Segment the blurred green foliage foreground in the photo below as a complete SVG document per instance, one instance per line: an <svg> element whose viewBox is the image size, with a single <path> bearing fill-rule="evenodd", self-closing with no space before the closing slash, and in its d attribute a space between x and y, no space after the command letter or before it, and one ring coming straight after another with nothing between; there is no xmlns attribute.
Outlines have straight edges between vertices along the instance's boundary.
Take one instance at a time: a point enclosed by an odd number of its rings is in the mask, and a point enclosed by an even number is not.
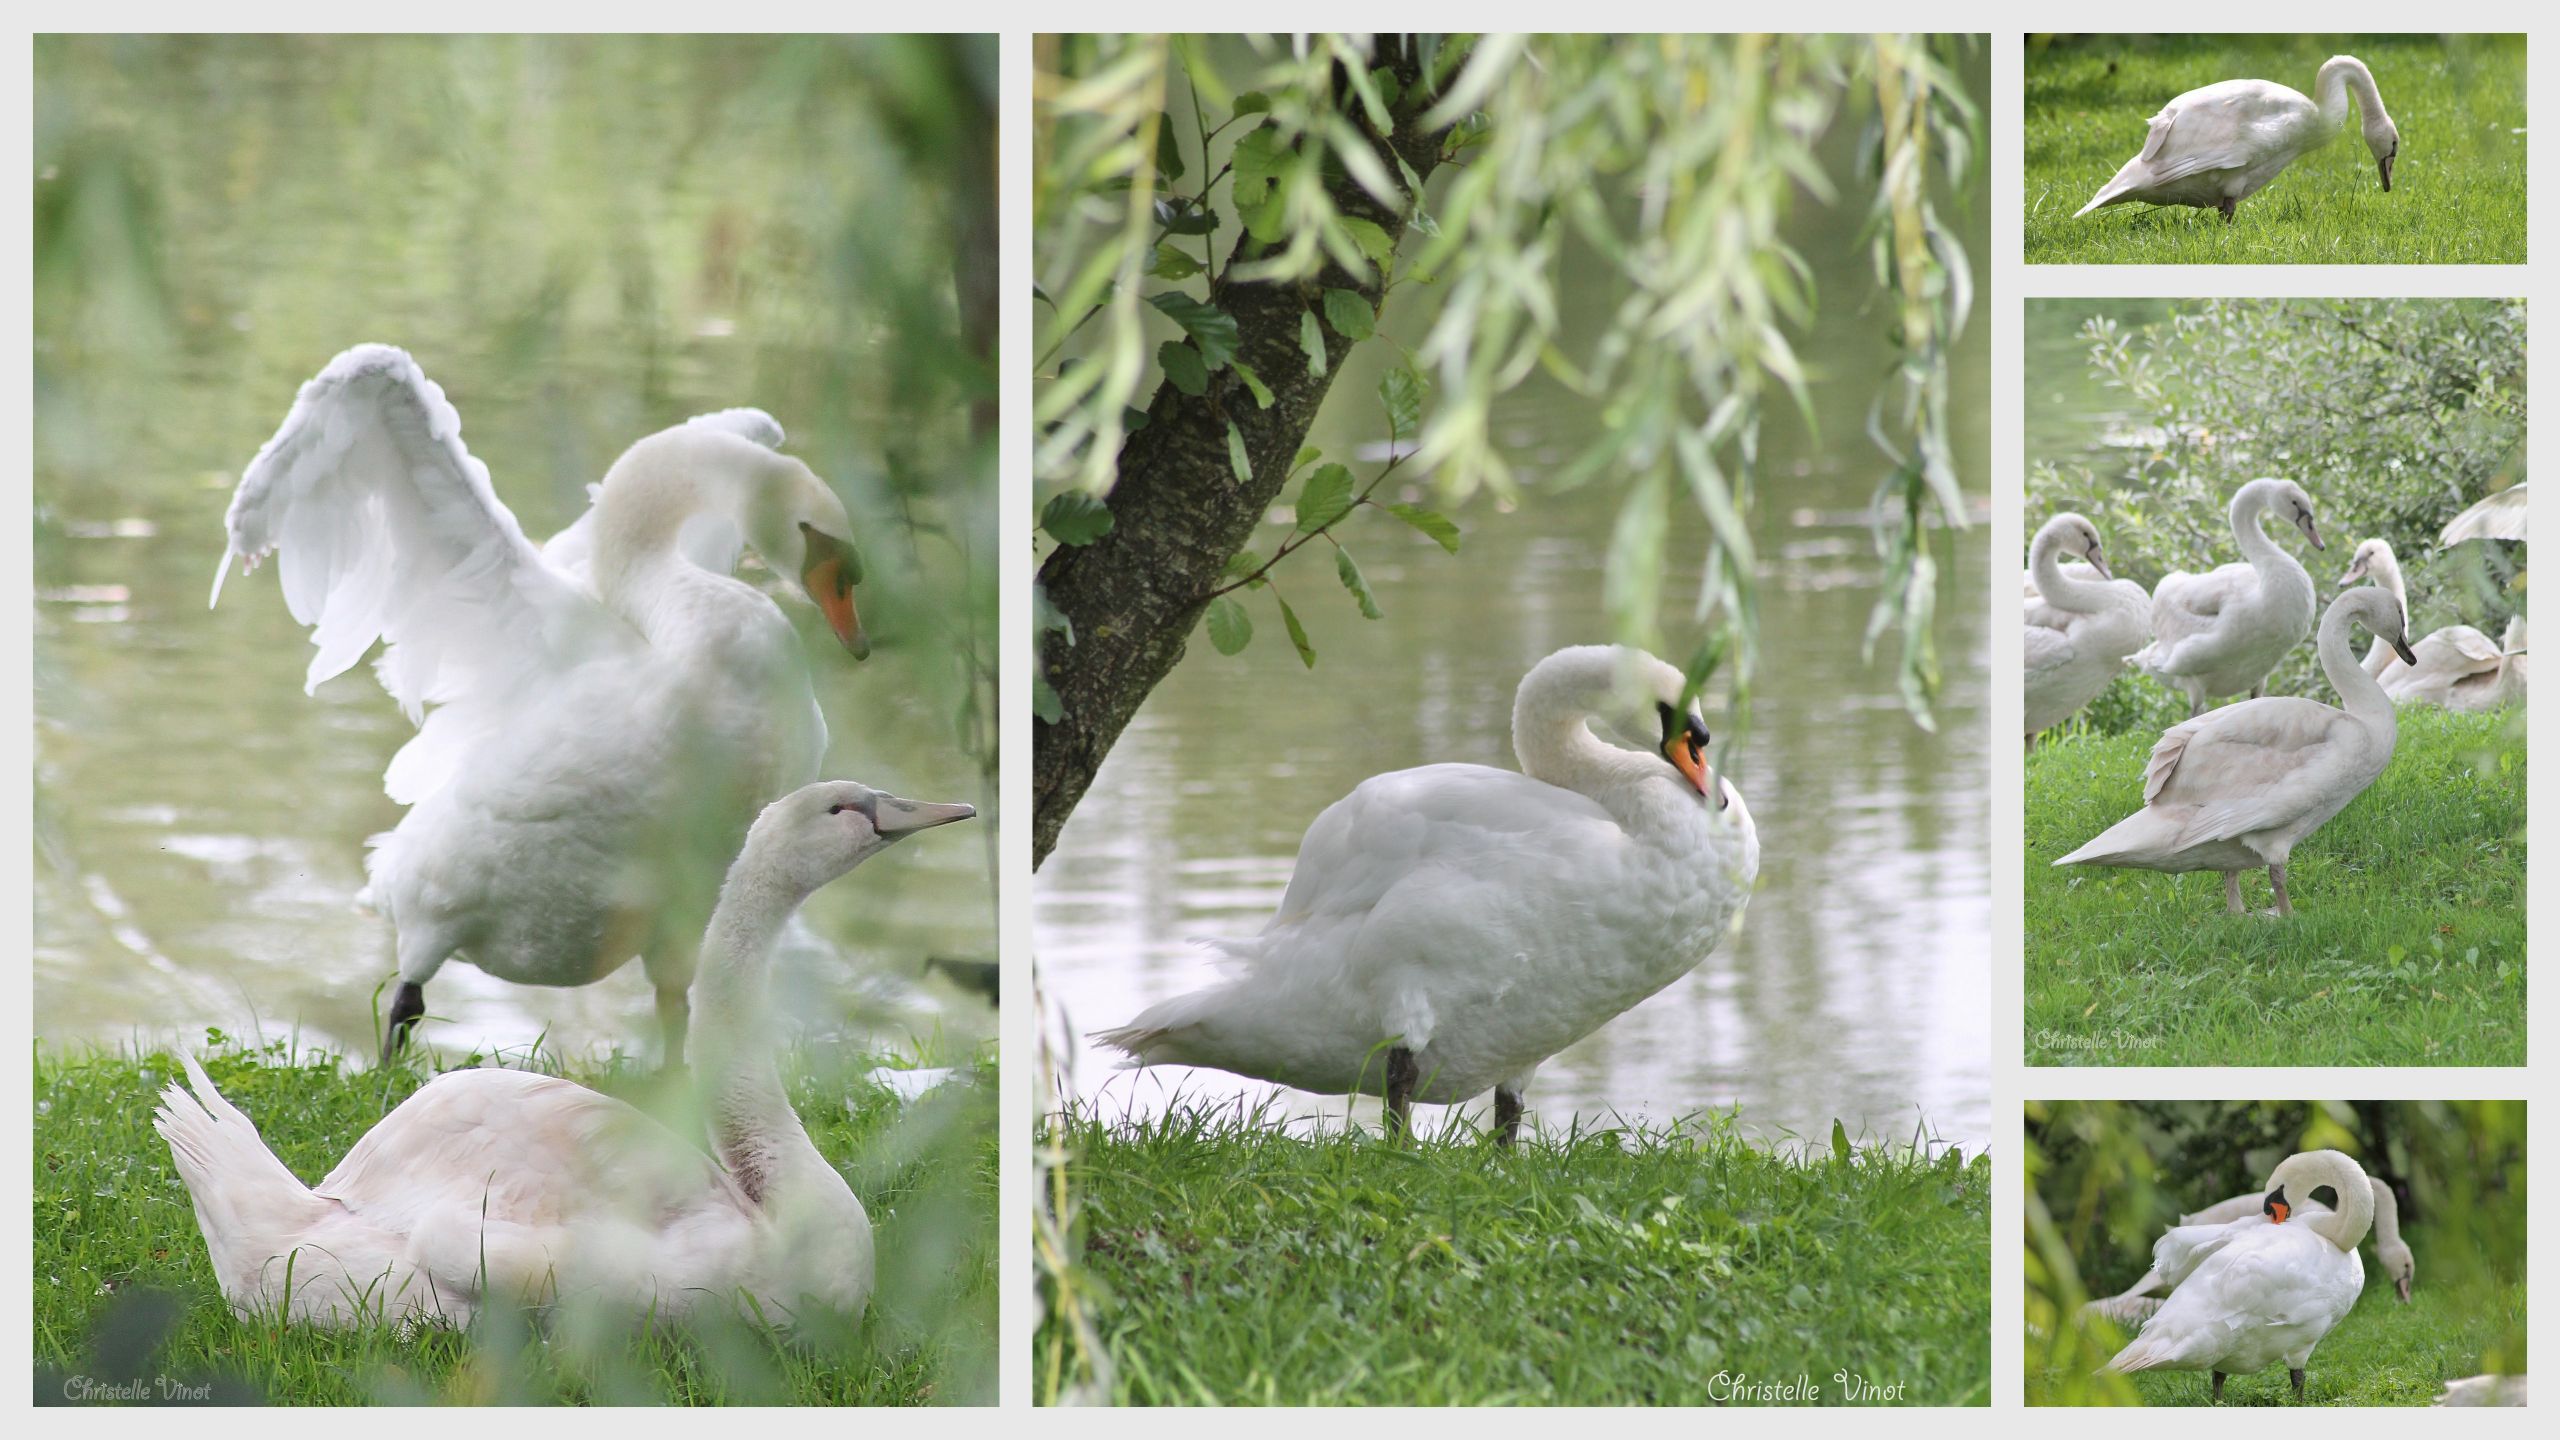
<svg viewBox="0 0 2560 1440"><path fill-rule="evenodd" d="M819 1149L844 1172L874 1224L879 1274L867 1316L841 1332L779 1334L738 1321L698 1318L678 1327L597 1314L492 1312L466 1330L385 1326L344 1332L239 1321L219 1294L189 1197L149 1117L176 1064L170 1055L38 1054L35 1064L33 1335L37 1403L352 1403L893 1405L994 1402L997 1132L990 1060L907 1106L863 1078L873 1066L905 1060L814 1044L782 1058L786 1089ZM254 1051L218 1043L204 1059L210 1075L297 1175L316 1182L365 1131L432 1076L422 1065L352 1071L337 1057L275 1041ZM619 1058L566 1076L651 1109L655 1076Z"/></svg>
<svg viewBox="0 0 2560 1440"><path fill-rule="evenodd" d="M2026 1110L2025 1375L2030 1404L2204 1404L2210 1385L2205 1374L2151 1371L2129 1376L2094 1374L2126 1337L2114 1327L2075 1319L2082 1302L2123 1292L2144 1276L2153 1241L2180 1216L2261 1187L2278 1161L2297 1152L2323 1148L2343 1150L2398 1195L2402 1235L2416 1261L2412 1302L2401 1306L2365 1244L2366 1285L2358 1304L2320 1343L2310 1359L2308 1400L2325 1405L2425 1405L2452 1379L2484 1373L2522 1373L2526 1354L2526 1106L2516 1101L2030 1102ZM2230 1379L2225 1403L2292 1404L2286 1376L2279 1369Z"/></svg>

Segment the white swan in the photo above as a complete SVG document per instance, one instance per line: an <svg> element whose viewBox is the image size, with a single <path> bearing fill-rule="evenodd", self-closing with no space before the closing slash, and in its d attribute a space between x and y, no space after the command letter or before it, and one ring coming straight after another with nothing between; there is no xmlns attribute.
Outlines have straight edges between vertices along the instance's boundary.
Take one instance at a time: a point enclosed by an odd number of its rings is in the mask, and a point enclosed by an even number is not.
<svg viewBox="0 0 2560 1440"><path fill-rule="evenodd" d="M2256 1372L2280 1360L2286 1364L2297 1401L2304 1397L2308 1357L2321 1338L2353 1307L2363 1287L2364 1269L2357 1248L2372 1223L2374 1196L2363 1169L2341 1151L2321 1150L2294 1155L2277 1166L2256 1216L2218 1225L2181 1226L2155 1244L2155 1267L2173 1289L2140 1333L2103 1367L2121 1374L2156 1368L2211 1371L2213 1400L2220 1401L2227 1374ZM2340 1200L2335 1211L2310 1200L2315 1187L2331 1186Z"/></svg>
<svg viewBox="0 0 2560 1440"><path fill-rule="evenodd" d="M2107 568L2096 527L2075 513L2055 515L2038 532L2030 549L2030 599L2025 610L2025 739L2029 746L2039 732L2063 722L2104 691L2124 666L2125 659L2150 641L2150 597L2137 582L2115 579ZM2059 556L2066 551L2082 555L2088 565L2064 568Z"/></svg>
<svg viewBox="0 0 2560 1440"><path fill-rule="evenodd" d="M2353 57L2335 56L2323 64L2316 77L2313 98L2271 81L2228 80L2180 94L2151 118L2144 147L2075 214L2075 219L2099 208L2128 202L2218 209L2229 224L2239 203L2265 186L2295 159L2332 141L2347 125L2350 93L2361 115L2361 133L2377 165L2383 191L2389 192L2399 138L2366 65Z"/></svg>
<svg viewBox="0 0 2560 1440"><path fill-rule="evenodd" d="M2342 700L2343 710L2298 697L2258 698L2206 713L2167 730L2151 753L2145 779L2144 807L2053 864L2103 865L2171 872L2221 870L2230 912L2241 913L2239 872L2264 866L2270 871L2278 915L2291 915L2286 869L2291 848L2370 786L2388 764L2397 739L2393 703L2355 662L2348 646L2348 625L2358 622L2408 656L2396 601L2377 587L2359 587L2334 600L2320 624L2317 649L2323 670Z"/></svg>
<svg viewBox="0 0 2560 1440"><path fill-rule="evenodd" d="M2414 1282L2414 1255L2399 1231L2396 1193L2382 1179L2368 1176L2374 1204L2372 1232L2376 1257L2402 1303L2408 1302ZM2102 1315L2121 1324L2142 1319L2155 1312L2171 1282L2156 1265L2123 1294L2084 1304L2083 1313ZM2266 1190L2239 1194L2178 1219L2178 1227L2223 1225L2260 1215Z"/></svg>
<svg viewBox="0 0 2560 1440"><path fill-rule="evenodd" d="M2481 1375L2448 1381L2444 1390L2431 1404L2439 1407L2527 1406L2527 1375L2510 1375Z"/></svg>
<svg viewBox="0 0 2560 1440"><path fill-rule="evenodd" d="M2315 608L2314 586L2306 569L2265 533L2260 520L2269 514L2298 527L2316 548L2323 548L2310 498L2298 483L2263 477L2246 483L2235 493L2228 509L2230 526L2246 562L2225 564L2200 576L2178 570L2162 578L2154 590L2152 621L2155 640L2131 660L2189 697L2191 716L2201 713L2214 696L2260 694L2267 675L2310 630Z"/></svg>
<svg viewBox="0 0 2560 1440"><path fill-rule="evenodd" d="M2482 712L2523 701L2526 676L2526 617L2515 615L2499 643L2472 626L2445 626L2411 642L2415 663L2403 663L2379 638L2369 647L2362 666L2397 704L2428 704L2459 711ZM2406 622L2407 608L2404 580L2390 544L2376 537L2359 543L2354 562L2338 584L2342 590L2366 578L2394 595Z"/></svg>
<svg viewBox="0 0 2560 1440"><path fill-rule="evenodd" d="M334 1327L423 1318L466 1324L485 1304L584 1301L673 1316L709 1302L750 1301L765 1318L788 1319L810 1308L858 1314L872 1285L872 1239L866 1213L839 1171L814 1147L782 1088L766 1018L766 969L775 938L806 896L907 833L971 816L970 806L913 803L848 782L821 782L774 802L755 824L725 882L708 932L696 1074L717 1160L644 1112L563 1079L496 1068L451 1071L429 1082L366 1133L317 1187L305 1187L267 1148L249 1118L223 1098L191 1056L184 1059L190 1086L169 1085L154 1119L190 1192L223 1295L243 1319L276 1317Z"/></svg>
<svg viewBox="0 0 2560 1440"><path fill-rule="evenodd" d="M2352 557L2350 566L2338 582L2338 589L2345 590L2359 582L2368 580L2391 594L2399 606L2405 633L2408 614L2405 580L2394 551L2387 540L2376 536L2360 542ZM2389 645L2376 637L2368 647L2360 667L2380 681L2388 671L2405 668Z"/></svg>
<svg viewBox="0 0 2560 1440"><path fill-rule="evenodd" d="M1493 1088L1499 1139L1515 1137L1527 1086L1539 1063L1687 973L1740 924L1759 862L1757 834L1740 794L1707 765L1704 721L1684 706L1680 671L1628 646L1581 646L1554 652L1529 671L1516 693L1512 738L1523 772L1443 763L1375 776L1326 809L1307 831L1279 911L1254 938L1217 944L1241 969L1226 983L1164 1001L1098 1038L1140 1064L1204 1065L1320 1093L1384 1095L1391 1131L1409 1131L1411 1102L1452 1103ZM1609 745L1591 731L1594 718L1659 738L1650 752Z"/></svg>
<svg viewBox="0 0 2560 1440"><path fill-rule="evenodd" d="M399 986L390 1005L386 1059L424 1012L423 987L449 957L520 984L584 985L641 955L657 994L669 1064L681 1054L688 988L713 886L759 806L815 777L827 738L794 628L762 591L729 575L741 543L798 581L857 659L869 650L851 596L860 573L844 505L800 460L777 452L782 430L762 411L726 410L639 440L613 464L581 521L537 552L462 443L456 411L403 351L372 344L344 351L312 381L244 474L227 512L228 545L213 597L235 556L252 566L273 552L290 612L314 631L307 690L345 671L381 638L376 676L420 729L389 763L384 789L409 812L371 845L364 899L397 929Z"/></svg>
<svg viewBox="0 0 2560 1440"><path fill-rule="evenodd" d="M2444 527L2439 542L2443 548L2479 538L2521 542L2527 539L2528 482L2520 482L2473 504Z"/></svg>

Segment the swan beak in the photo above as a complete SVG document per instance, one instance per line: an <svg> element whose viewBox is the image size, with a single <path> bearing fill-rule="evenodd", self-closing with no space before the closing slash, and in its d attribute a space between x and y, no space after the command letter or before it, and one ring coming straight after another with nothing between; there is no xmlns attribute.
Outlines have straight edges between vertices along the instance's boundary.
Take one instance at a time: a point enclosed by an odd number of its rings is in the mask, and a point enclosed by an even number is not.
<svg viewBox="0 0 2560 1440"><path fill-rule="evenodd" d="M804 590L820 610L839 639L856 660L866 659L871 649L853 600L853 586L862 579L860 560L849 545L805 524L801 526L807 554L801 577Z"/></svg>
<svg viewBox="0 0 2560 1440"><path fill-rule="evenodd" d="M2302 529L2316 549L2325 550L2325 543L2321 537L2314 519L2306 514L2300 523Z"/></svg>
<svg viewBox="0 0 2560 1440"><path fill-rule="evenodd" d="M2390 192L2393 163L2396 156L2396 151L2391 155L2386 155L2378 158L2377 162L2382 188L2385 193Z"/></svg>
<svg viewBox="0 0 2560 1440"><path fill-rule="evenodd" d="M2264 1199L2263 1211L2273 1224L2281 1225L2289 1218L2292 1208L2284 1195L2283 1187L2279 1186Z"/></svg>
<svg viewBox="0 0 2560 1440"><path fill-rule="evenodd" d="M2359 558L2337 583L2337 588L2341 590L2348 588L2364 578L2367 572L2366 562Z"/></svg>
<svg viewBox="0 0 2560 1440"><path fill-rule="evenodd" d="M2411 1283L2411 1278L2405 1274L2394 1278L2394 1284L2398 1300L2402 1303L2408 1303L2410 1299Z"/></svg>
<svg viewBox="0 0 2560 1440"><path fill-rule="evenodd" d="M2101 550L2095 546L2091 546L2083 558L2102 579L2112 581L2114 577L2103 557Z"/></svg>
<svg viewBox="0 0 2560 1440"><path fill-rule="evenodd" d="M1700 795L1707 795L1711 776L1705 761L1706 747L1711 738L1700 720L1694 715L1683 715L1666 704L1661 706L1664 734L1661 752Z"/></svg>
<svg viewBox="0 0 2560 1440"><path fill-rule="evenodd" d="M878 798L874 828L882 836L892 838L917 831L972 818L976 812L972 806L964 803L917 802L884 795Z"/></svg>
<svg viewBox="0 0 2560 1440"><path fill-rule="evenodd" d="M2412 667L2417 665L2417 658L2404 638L2394 638L2390 642L2394 651L2404 663Z"/></svg>

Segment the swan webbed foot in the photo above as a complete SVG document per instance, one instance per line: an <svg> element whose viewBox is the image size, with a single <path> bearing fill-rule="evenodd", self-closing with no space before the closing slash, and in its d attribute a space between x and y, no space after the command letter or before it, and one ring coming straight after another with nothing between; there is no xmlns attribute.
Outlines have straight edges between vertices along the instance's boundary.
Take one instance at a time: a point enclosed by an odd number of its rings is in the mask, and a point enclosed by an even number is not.
<svg viewBox="0 0 2560 1440"><path fill-rule="evenodd" d="M2307 1373L2302 1367L2294 1367L2289 1370L2290 1378L2294 1396L2297 1402L2305 1400Z"/></svg>
<svg viewBox="0 0 2560 1440"><path fill-rule="evenodd" d="M689 991L686 987L662 988L656 990L656 1008L662 1032L661 1070L671 1072L681 1070L684 1063L689 1021Z"/></svg>
<svg viewBox="0 0 2560 1440"><path fill-rule="evenodd" d="M1397 1044L1389 1049L1386 1060L1385 1131L1388 1139L1402 1141L1411 1138L1413 1094L1419 1079L1418 1063L1411 1049Z"/></svg>
<svg viewBox="0 0 2560 1440"><path fill-rule="evenodd" d="M404 980L396 987L388 1012L384 1042L380 1059L382 1064L389 1064L405 1049L410 1033L425 1014L422 985Z"/></svg>
<svg viewBox="0 0 2560 1440"><path fill-rule="evenodd" d="M2240 871L2225 871L2225 892L2227 912L2232 915L2243 915L2246 909L2242 896Z"/></svg>
<svg viewBox="0 0 2560 1440"><path fill-rule="evenodd" d="M1520 1092L1498 1085L1495 1090L1495 1143L1502 1148L1513 1148L1516 1144L1525 1106Z"/></svg>
<svg viewBox="0 0 2560 1440"><path fill-rule="evenodd" d="M2211 1391L2211 1399L2213 1403L2218 1404L2222 1402L2225 1382L2227 1377L2224 1373L2217 1370L2212 1372Z"/></svg>
<svg viewBox="0 0 2560 1440"><path fill-rule="evenodd" d="M2273 865L2269 869L2275 897L2275 914L2281 917L2290 917L2293 913L2287 883L2287 867L2283 865Z"/></svg>

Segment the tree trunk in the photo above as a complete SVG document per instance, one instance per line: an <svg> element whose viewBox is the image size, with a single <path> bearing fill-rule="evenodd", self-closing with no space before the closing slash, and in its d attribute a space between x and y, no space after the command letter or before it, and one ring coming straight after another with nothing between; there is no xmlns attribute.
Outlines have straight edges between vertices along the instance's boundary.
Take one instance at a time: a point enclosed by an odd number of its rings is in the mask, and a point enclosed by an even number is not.
<svg viewBox="0 0 2560 1440"><path fill-rule="evenodd" d="M1270 387L1273 403L1260 408L1231 369L1220 369L1200 398L1162 382L1148 409L1148 423L1125 439L1108 499L1113 528L1091 544L1054 549L1039 572L1048 599L1072 624L1073 643L1060 631L1044 636L1043 668L1063 714L1057 723L1034 720L1034 867L1046 859L1063 825L1137 708L1179 661L1221 575L1279 494L1325 395L1353 343L1325 322L1320 299L1325 288L1353 289L1375 304L1381 294L1381 276L1355 277L1330 264L1312 283L1214 282L1209 299L1238 323L1240 358ZM1375 60L1400 82L1393 138L1376 137L1339 79L1335 101L1396 174L1395 159L1427 181L1447 131L1421 131L1418 118L1430 106L1413 48L1398 37L1381 37ZM1399 240L1405 219L1336 171L1325 180L1341 213L1371 221ZM1323 376L1310 375L1300 344L1302 315L1314 313L1324 335L1328 361ZM1232 471L1226 431L1231 420L1243 436L1252 478L1240 481ZM1263 251L1247 234L1240 234L1221 273Z"/></svg>

